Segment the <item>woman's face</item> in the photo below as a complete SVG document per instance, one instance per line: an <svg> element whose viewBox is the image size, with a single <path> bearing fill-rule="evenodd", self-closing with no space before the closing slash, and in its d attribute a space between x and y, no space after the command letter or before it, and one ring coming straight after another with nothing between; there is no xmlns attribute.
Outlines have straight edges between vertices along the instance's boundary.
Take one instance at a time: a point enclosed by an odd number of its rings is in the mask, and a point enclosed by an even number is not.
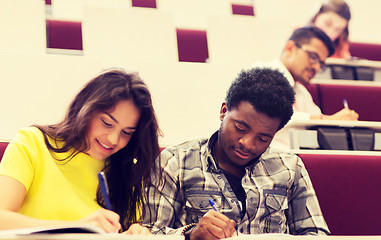
<svg viewBox="0 0 381 240"><path fill-rule="evenodd" d="M343 32L347 26L348 25L348 21L347 20L336 13L332 11L328 11L330 12L325 12L318 15L316 18L314 23L316 27L320 28L322 30L329 36L332 41L335 41Z"/></svg>
<svg viewBox="0 0 381 240"><path fill-rule="evenodd" d="M87 138L89 145L89 149L87 153L94 158L100 160L104 159L115 153L127 145L136 129L140 118L140 110L135 105L132 100L120 100L112 110L96 113L90 122Z"/></svg>

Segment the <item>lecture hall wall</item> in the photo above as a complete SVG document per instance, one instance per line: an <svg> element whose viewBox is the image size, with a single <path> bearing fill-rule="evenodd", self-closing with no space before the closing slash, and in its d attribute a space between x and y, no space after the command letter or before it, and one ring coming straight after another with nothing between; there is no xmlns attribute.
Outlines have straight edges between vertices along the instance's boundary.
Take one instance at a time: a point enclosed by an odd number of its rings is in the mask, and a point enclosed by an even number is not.
<svg viewBox="0 0 381 240"><path fill-rule="evenodd" d="M9 141L19 128L26 127L36 123L41 124L55 123L62 119L71 100L84 84L103 69L115 66L138 72L147 83L151 91L160 126L164 134L160 141L162 146L179 143L188 139L210 136L219 126L219 110L229 84L241 69L248 67L255 61L267 61L278 57L287 38L295 27L304 25L319 1L315 0L190 0L156 0L157 8L139 8L131 6L131 0L52 0L50 7L42 0L0 0L0 88L0 141ZM347 0L351 6L353 18L350 24L351 40L362 42L381 43L381 32L378 27L381 22L381 0ZM73 21L80 21L82 25L83 51L67 51L47 48L46 19ZM200 30L207 32L208 62L179 62L178 55L176 29ZM255 16L232 15L231 3L254 6ZM64 1L72 6L67 10L58 8Z"/></svg>

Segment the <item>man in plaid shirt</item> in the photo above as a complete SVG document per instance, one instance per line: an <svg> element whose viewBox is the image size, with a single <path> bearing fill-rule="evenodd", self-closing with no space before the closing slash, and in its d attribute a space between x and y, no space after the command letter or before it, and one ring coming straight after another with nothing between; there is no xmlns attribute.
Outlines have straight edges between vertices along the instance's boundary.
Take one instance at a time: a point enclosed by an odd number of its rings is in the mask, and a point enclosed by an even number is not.
<svg viewBox="0 0 381 240"><path fill-rule="evenodd" d="M161 155L163 170L162 178L156 178L149 188L148 205L143 224L151 229L153 234L184 234L187 239L220 239L234 236L238 234L285 233L296 235L313 234L330 234L321 212L316 195L307 172L300 158L292 154L271 150L269 146L274 136L289 120L293 114L294 92L287 80L278 70L263 68L254 68L240 73L229 89L225 101L221 107L219 117L221 121L220 129L208 139L193 140L176 146L166 148ZM209 201L211 199L218 209L213 209Z"/></svg>

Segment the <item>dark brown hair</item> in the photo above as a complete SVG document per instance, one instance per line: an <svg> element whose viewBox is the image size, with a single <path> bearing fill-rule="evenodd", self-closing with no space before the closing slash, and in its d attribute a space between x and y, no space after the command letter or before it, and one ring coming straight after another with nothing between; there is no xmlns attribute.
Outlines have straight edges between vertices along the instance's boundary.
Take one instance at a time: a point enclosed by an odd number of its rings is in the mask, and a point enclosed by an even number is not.
<svg viewBox="0 0 381 240"><path fill-rule="evenodd" d="M349 22L350 18L351 20L351 15L349 5L343 0L326 0L328 1L324 1L316 13L311 19L309 23L310 25L314 25L314 23L318 15L319 15L326 12L333 12L337 14L345 19ZM338 38L334 40L334 44L337 48L341 41L348 41L349 32L348 25L348 23L345 29L344 29L342 33Z"/></svg>
<svg viewBox="0 0 381 240"><path fill-rule="evenodd" d="M43 132L46 144L54 157L54 153L73 151L69 158L65 159L56 159L69 161L74 156L80 152L86 152L89 148L86 138L89 124L93 116L97 113L109 110L115 107L118 101L123 100L132 100L141 113L140 119L136 130L126 147L115 153L105 160L105 164L104 171L106 175L109 186L110 199L114 211L120 215L121 224L124 231L133 223L139 221L137 212L144 211L143 203L146 197L144 191L145 185L151 181L151 171L162 173L155 161L158 157L160 152L158 138L160 132L152 103L151 95L146 85L137 74L127 73L123 70L119 69L110 69L97 76L87 83L74 99L71 104L63 121L57 124L45 126L36 126ZM97 196L97 202L104 207L104 202L98 187ZM62 144L50 144L48 140L48 136L55 141L62 141Z"/></svg>

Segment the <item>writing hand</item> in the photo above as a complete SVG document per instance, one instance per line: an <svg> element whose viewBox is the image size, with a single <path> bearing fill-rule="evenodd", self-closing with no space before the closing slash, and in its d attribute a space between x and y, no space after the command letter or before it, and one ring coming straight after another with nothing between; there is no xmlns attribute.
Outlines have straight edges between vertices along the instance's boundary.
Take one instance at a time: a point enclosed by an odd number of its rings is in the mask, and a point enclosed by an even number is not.
<svg viewBox="0 0 381 240"><path fill-rule="evenodd" d="M210 210L202 217L200 221L197 225L192 231L190 237L191 240L209 240L221 239L236 236L237 234L235 228L236 224L235 221L231 220L224 215L214 210Z"/></svg>
<svg viewBox="0 0 381 240"><path fill-rule="evenodd" d="M119 222L119 215L115 212L104 209L100 209L86 217L82 219L77 221L78 222L84 224L90 224L98 227L102 229L107 233L114 233L118 232L121 228L121 226Z"/></svg>
<svg viewBox="0 0 381 240"><path fill-rule="evenodd" d="M330 116L329 117L330 120L342 120L357 121L359 117L359 114L355 112L355 111L348 108L343 108L343 109L334 114Z"/></svg>

